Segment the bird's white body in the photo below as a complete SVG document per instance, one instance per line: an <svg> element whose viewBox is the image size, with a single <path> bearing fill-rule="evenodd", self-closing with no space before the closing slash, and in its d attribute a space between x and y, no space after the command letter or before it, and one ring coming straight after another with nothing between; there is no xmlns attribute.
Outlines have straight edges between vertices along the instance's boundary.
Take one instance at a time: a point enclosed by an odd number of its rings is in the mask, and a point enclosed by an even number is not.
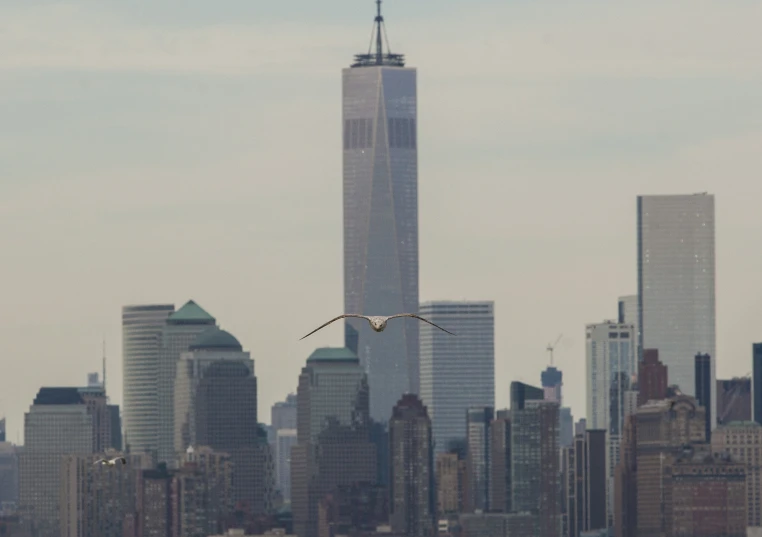
<svg viewBox="0 0 762 537"><path fill-rule="evenodd" d="M334 322L340 319L347 318L361 318L368 321L372 329L376 332L381 332L385 330L388 320L396 318L414 318L427 323L435 327L452 335L454 334L428 320L421 317L416 314L408 313L403 313L390 316L368 316L356 314L343 314L325 323L300 339L303 339Z"/></svg>
<svg viewBox="0 0 762 537"><path fill-rule="evenodd" d="M389 317L372 316L368 318L368 319L372 329L377 332L382 332L386 328Z"/></svg>
<svg viewBox="0 0 762 537"><path fill-rule="evenodd" d="M118 457L111 459L105 459L105 458L97 460L94 464L98 466L98 464L110 467L115 467L118 463L122 465L126 465L126 459L123 457Z"/></svg>

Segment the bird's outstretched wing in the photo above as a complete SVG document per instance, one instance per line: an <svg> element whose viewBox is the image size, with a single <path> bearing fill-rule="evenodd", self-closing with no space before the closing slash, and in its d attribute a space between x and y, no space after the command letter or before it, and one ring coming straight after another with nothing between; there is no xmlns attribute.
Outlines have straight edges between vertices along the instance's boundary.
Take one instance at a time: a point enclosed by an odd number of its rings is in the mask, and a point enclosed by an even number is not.
<svg viewBox="0 0 762 537"><path fill-rule="evenodd" d="M126 465L126 458L122 457L119 457L114 460L122 463L122 465Z"/></svg>
<svg viewBox="0 0 762 537"><path fill-rule="evenodd" d="M439 329L448 333L448 334L455 335L455 334L445 329L426 319L415 314L409 313L405 313L403 314L399 314L390 316L389 319L404 317L409 317L414 318L427 323Z"/></svg>
<svg viewBox="0 0 762 537"><path fill-rule="evenodd" d="M368 317L362 315L354 314L343 314L327 322L311 332L299 339L302 340L309 336L332 323L343 318L353 317L358 318L368 319Z"/></svg>
<svg viewBox="0 0 762 537"><path fill-rule="evenodd" d="M95 465L100 464L108 461L105 460L107 459L97 459L93 464Z"/></svg>

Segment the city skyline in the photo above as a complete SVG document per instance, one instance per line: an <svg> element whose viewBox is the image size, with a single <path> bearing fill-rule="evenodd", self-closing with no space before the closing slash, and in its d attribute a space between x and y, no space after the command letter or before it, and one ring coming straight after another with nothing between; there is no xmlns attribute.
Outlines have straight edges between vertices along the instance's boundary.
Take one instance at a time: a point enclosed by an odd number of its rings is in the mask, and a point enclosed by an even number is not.
<svg viewBox="0 0 762 537"><path fill-rule="evenodd" d="M0 414L8 417L8 440L17 440L28 406L40 386L76 386L86 371L100 370L101 344L106 337L111 401L122 405L119 310L125 304L196 301L215 313L252 353L264 384L260 401L263 409L294 391L300 365L315 347L343 342L339 327L304 345L295 340L318 319L341 309L340 111L338 71L369 32L372 3L360 10L354 2L345 23L318 16L307 31L271 10L263 23L278 22L275 30L259 33L241 3L216 8L216 22L241 24L226 36L199 16L206 8L194 3L167 35L162 8L138 21L131 7L102 6L83 17L76 5L23 7L8 1L1 12L13 31L1 35L9 54L0 61L10 118L0 131L7 179L0 184L0 241L13 255L8 257L0 352L18 366L18 375L0 377ZM576 418L583 415L584 324L592 319L616 318L615 297L635 293L635 195L710 191L717 197L718 379L743 374L750 369L751 343L760 340L757 282L762 253L745 249L762 231L752 216L761 188L749 180L759 175L759 92L749 85L762 83L759 64L750 62L761 38L747 28L760 9L732 2L710 9L715 30L732 31L725 40L708 41L695 13L680 4L652 7L554 7L538 18L538 7L498 6L484 26L484 12L461 3L440 11L389 2L385 9L393 43L419 69L422 133L420 153L421 300L494 299L501 312L496 328L496 407L506 407L510 379L536 384L546 364L545 344L559 333L567 334L555 354L555 365L564 372L565 396ZM90 55L51 49L38 36L47 31L50 43L66 42ZM325 44L324 54L304 54L307 39ZM597 9L614 19L606 29L592 22ZM451 30L465 37L455 48L440 41ZM262 70L260 56L284 62ZM504 57L505 70L494 68L494 53ZM302 115L297 128L282 118ZM293 162L294 146L306 165ZM263 188L263 178L284 177ZM451 103L470 103L456 111Z"/></svg>

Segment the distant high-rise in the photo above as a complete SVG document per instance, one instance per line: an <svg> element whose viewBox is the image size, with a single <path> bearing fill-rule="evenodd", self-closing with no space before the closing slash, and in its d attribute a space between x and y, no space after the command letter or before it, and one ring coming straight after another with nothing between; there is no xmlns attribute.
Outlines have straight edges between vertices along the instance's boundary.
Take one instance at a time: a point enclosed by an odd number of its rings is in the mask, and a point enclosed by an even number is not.
<svg viewBox="0 0 762 537"><path fill-rule="evenodd" d="M275 432L281 429L296 429L297 425L297 395L292 393L287 396L285 401L277 402L271 407L271 425Z"/></svg>
<svg viewBox="0 0 762 537"><path fill-rule="evenodd" d="M559 428L559 403L540 400L525 400L522 409L511 407L511 464L512 508L514 512L531 512L537 517L539 528L538 537L557 537L562 528L560 497L561 485L560 481Z"/></svg>
<svg viewBox="0 0 762 537"><path fill-rule="evenodd" d="M6 503L17 504L19 495L19 447L4 441L0 441L0 505Z"/></svg>
<svg viewBox="0 0 762 537"><path fill-rule="evenodd" d="M642 354L639 346L640 334L638 320L639 320L638 309L638 295L629 295L619 297L618 302L618 324L629 324L633 326L635 336L636 356L640 362L642 359Z"/></svg>
<svg viewBox="0 0 762 537"><path fill-rule="evenodd" d="M379 5L375 29L375 51L356 56L352 66L343 70L343 113L344 311L370 315L387 315L416 311L419 302L418 247L418 194L416 69L405 67L403 54L391 54L387 43L384 50L383 23ZM386 423L398 398L408 392L419 393L418 337L419 321L412 319L398 319L390 323L382 337L372 331L363 319L346 319L345 324L345 345L358 356L369 378L371 398L371 415L375 421Z"/></svg>
<svg viewBox="0 0 762 537"><path fill-rule="evenodd" d="M511 430L510 412L506 410L500 410L490 425L490 456L489 479L489 511L506 513L511 512Z"/></svg>
<svg viewBox="0 0 762 537"><path fill-rule="evenodd" d="M548 366L541 374L541 383L545 394L544 399L549 401L553 401L562 404L562 397L563 375L562 371L552 366Z"/></svg>
<svg viewBox="0 0 762 537"><path fill-rule="evenodd" d="M762 424L762 343L754 343L752 350L753 351L752 358L752 419L758 423Z"/></svg>
<svg viewBox="0 0 762 537"><path fill-rule="evenodd" d="M369 398L367 377L356 355L347 348L319 348L310 355L300 375L297 393L297 444L291 449L292 507L295 533L300 537L316 537L318 528L318 506L325 496L342 486L363 482L371 483L377 478L375 445L370 442L369 425Z"/></svg>
<svg viewBox="0 0 762 537"><path fill-rule="evenodd" d="M390 519L392 531L415 537L427 537L431 535L434 528L436 505L435 495L432 429L426 408L416 395L406 393L395 406L389 425L390 452L391 458L390 498Z"/></svg>
<svg viewBox="0 0 762 537"><path fill-rule="evenodd" d="M642 360L639 365L638 374L638 406L642 406L651 400L661 400L667 397L668 385L668 368L659 359L659 353L657 349L644 349L642 352Z"/></svg>
<svg viewBox="0 0 762 537"><path fill-rule="evenodd" d="M186 352L199 335L211 328L216 326L216 320L191 299L185 305L167 317L161 336L161 347L159 357L158 380L157 392L158 396L158 461L167 462L170 468L175 468L177 460L177 453L175 452L174 389L176 374L176 369L181 353ZM183 446L182 452L188 446Z"/></svg>
<svg viewBox="0 0 762 537"><path fill-rule="evenodd" d="M582 532L604 529L608 526L606 507L607 478L605 461L606 457L606 429L588 429L582 434L575 436L572 445L562 449L562 464L565 470L563 488L565 495L564 515L566 531L563 537L579 537Z"/></svg>
<svg viewBox="0 0 762 537"><path fill-rule="evenodd" d="M683 394L695 396L695 373L693 357L698 353L708 353L713 359L711 367L711 401L716 402L716 388L715 253L715 210L714 195L704 194L641 196L637 197L637 219L638 279L640 348L658 349L661 361L669 368L670 384L678 384ZM712 429L717 421L712 418ZM717 415L712 408L712 417Z"/></svg>
<svg viewBox="0 0 762 537"><path fill-rule="evenodd" d="M155 454L158 446L158 389L159 355L161 347L161 335L167 318L175 309L173 304L129 305L122 308L123 349L123 411L125 444L134 452L146 452Z"/></svg>
<svg viewBox="0 0 762 537"><path fill-rule="evenodd" d="M513 381L510 385L510 408L511 412L524 409L528 401L540 400L544 400L544 391L540 388L517 381Z"/></svg>
<svg viewBox="0 0 762 537"><path fill-rule="evenodd" d="M275 450L275 481L276 487L280 492L285 502L290 502L291 498L291 448L296 445L297 437L297 429L289 429L281 428L276 431Z"/></svg>
<svg viewBox="0 0 762 537"><path fill-rule="evenodd" d="M717 409L717 420L719 425L727 424L736 421L752 421L752 385L751 378L745 377L744 378L718 379L716 392L718 398L716 407Z"/></svg>
<svg viewBox="0 0 762 537"><path fill-rule="evenodd" d="M466 410L471 407L494 407L495 388L494 319L494 301L436 301L420 304L420 315L458 335L454 337L428 324L421 324L420 395L430 414L433 426L436 453L446 452L449 442L463 437L466 425Z"/></svg>
<svg viewBox="0 0 762 537"><path fill-rule="evenodd" d="M61 464L63 455L85 454L92 453L94 440L93 416L89 413L87 404L79 388L73 387L42 387L39 392L24 419L24 434L25 444L19 458L20 510L25 519L33 525L34 535L41 537L56 537L60 536L59 519L59 491L61 480Z"/></svg>
<svg viewBox="0 0 762 537"><path fill-rule="evenodd" d="M672 398L649 402L638 408L635 417L635 426L637 432L635 486L637 497L637 521L638 535L671 535L671 519L670 512L664 508L666 501L671 499L673 482L665 467L671 467L677 455L689 444L706 443L705 422L704 410L692 396L680 395Z"/></svg>
<svg viewBox="0 0 762 537"><path fill-rule="evenodd" d="M465 508L469 511L477 510L486 512L490 509L489 502L491 455L491 443L490 426L494 418L494 407L472 407L467 410L466 430L467 438L467 480L469 485L468 504Z"/></svg>
<svg viewBox="0 0 762 537"><path fill-rule="evenodd" d="M615 468L618 463L625 417L637 407L637 393L634 388L633 383L637 375L637 363L634 326L627 324L622 324L612 321L606 321L602 323L586 325L587 357L587 416L589 429L604 429L607 433L606 465L607 471L607 506L608 520L613 523L613 497Z"/></svg>
<svg viewBox="0 0 762 537"><path fill-rule="evenodd" d="M181 355L176 367L176 379L174 383L175 424L174 453L183 453L190 447L206 446L229 455L235 470L232 483L233 499L237 502L246 502L252 514L261 514L271 511L275 477L271 449L258 423L257 412L257 381L254 369L255 365L248 352L244 352L239 341L228 332L212 326L198 336Z"/></svg>
<svg viewBox="0 0 762 537"><path fill-rule="evenodd" d="M712 452L721 453L725 452L733 454L733 461L746 464L747 506L747 526L752 527L762 527L762 499L759 494L762 489L762 454L757 446L762 445L762 426L755 422L746 421L742 422L733 422L716 428L711 438Z"/></svg>
<svg viewBox="0 0 762 537"><path fill-rule="evenodd" d="M710 355L698 353L695 357L695 385L694 390L695 396L701 406L705 408L706 432L706 436L709 440L711 436L711 425L714 414L713 409L717 406L713 404L712 395L712 387L713 384L711 374L712 368L711 364L712 360Z"/></svg>

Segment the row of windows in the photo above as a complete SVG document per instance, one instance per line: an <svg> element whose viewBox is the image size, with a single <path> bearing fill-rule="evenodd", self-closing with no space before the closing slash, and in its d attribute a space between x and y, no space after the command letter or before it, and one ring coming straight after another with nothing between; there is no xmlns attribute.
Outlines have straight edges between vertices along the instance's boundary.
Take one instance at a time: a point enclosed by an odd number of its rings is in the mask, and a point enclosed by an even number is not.
<svg viewBox="0 0 762 537"><path fill-rule="evenodd" d="M364 149L372 147L374 138L373 131L374 122L372 118L362 118L360 119L347 119L344 123L344 138L343 145L345 150L352 149ZM416 123L414 118L388 118L388 132L389 148L416 149Z"/></svg>

